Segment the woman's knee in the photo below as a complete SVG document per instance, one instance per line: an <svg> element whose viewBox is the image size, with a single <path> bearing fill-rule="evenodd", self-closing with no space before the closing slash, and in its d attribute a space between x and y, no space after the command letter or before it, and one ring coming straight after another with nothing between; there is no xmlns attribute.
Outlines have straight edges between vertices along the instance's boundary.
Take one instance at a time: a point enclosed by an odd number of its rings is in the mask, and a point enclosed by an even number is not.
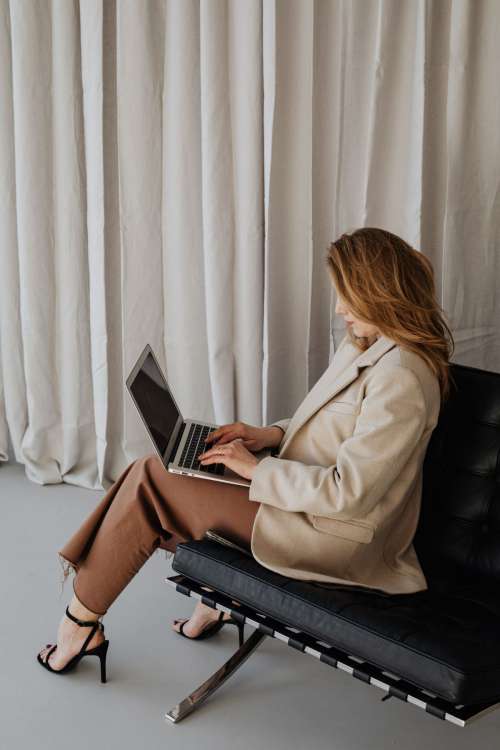
<svg viewBox="0 0 500 750"><path fill-rule="evenodd" d="M176 475L167 471L161 459L157 453L150 453L142 456L134 461L134 474L138 482L148 484L158 489L158 491L162 490L169 484L171 480L176 478Z"/></svg>
<svg viewBox="0 0 500 750"><path fill-rule="evenodd" d="M137 458L133 463L145 462L153 458L159 458L158 454L155 452L151 452L146 454L145 454Z"/></svg>
<svg viewBox="0 0 500 750"><path fill-rule="evenodd" d="M117 502L128 504L133 503L139 499L139 489L141 484L148 483L154 467L156 459L161 462L157 454L147 454L132 461L128 466L128 470L115 484L115 493L113 499L113 503L116 507Z"/></svg>
<svg viewBox="0 0 500 750"><path fill-rule="evenodd" d="M142 456L136 459L132 462L132 466L137 470L143 470L151 468L163 463L157 453L150 453Z"/></svg>

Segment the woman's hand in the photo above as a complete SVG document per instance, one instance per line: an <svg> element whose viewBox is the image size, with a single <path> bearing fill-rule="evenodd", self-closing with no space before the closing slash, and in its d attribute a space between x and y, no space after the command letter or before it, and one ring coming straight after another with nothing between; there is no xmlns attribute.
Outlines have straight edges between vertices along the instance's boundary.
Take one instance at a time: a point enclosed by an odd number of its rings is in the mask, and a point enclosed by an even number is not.
<svg viewBox="0 0 500 750"><path fill-rule="evenodd" d="M265 427L258 427L239 421L221 426L209 433L205 441L207 443L215 442L213 447L231 442L238 438L242 440L243 444L249 451L256 452L266 448L273 448L279 446L284 434L283 430L277 426Z"/></svg>
<svg viewBox="0 0 500 750"><path fill-rule="evenodd" d="M209 433L204 442L213 443L211 447L197 456L203 466L213 463L222 463L245 478L252 479L254 468L260 462L250 451L256 452L268 447L275 447L279 445L283 436L283 430L277 426L265 427L257 427L241 422L236 422L221 426Z"/></svg>
<svg viewBox="0 0 500 750"><path fill-rule="evenodd" d="M233 471L243 477L251 480L256 466L260 461L249 451L245 447L241 438L235 440L209 449L203 453L198 455L197 458L203 466L215 463L222 463Z"/></svg>

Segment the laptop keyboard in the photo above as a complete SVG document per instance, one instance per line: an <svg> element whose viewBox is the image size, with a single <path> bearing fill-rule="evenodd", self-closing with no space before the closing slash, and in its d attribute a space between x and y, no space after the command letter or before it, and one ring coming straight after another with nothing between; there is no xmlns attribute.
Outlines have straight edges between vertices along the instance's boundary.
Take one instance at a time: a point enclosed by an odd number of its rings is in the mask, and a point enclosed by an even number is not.
<svg viewBox="0 0 500 750"><path fill-rule="evenodd" d="M206 465L200 464L196 457L210 448L212 444L204 442L207 435L216 428L208 426L192 423L190 427L189 432L179 463L184 468L191 468L213 474L220 475L224 474L225 466L223 463L217 463Z"/></svg>

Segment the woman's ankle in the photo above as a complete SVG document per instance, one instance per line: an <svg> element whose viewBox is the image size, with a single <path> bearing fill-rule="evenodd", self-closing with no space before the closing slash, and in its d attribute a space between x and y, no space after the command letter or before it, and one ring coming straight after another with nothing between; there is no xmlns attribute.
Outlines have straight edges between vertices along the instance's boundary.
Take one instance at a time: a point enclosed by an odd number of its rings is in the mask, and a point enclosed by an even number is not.
<svg viewBox="0 0 500 750"><path fill-rule="evenodd" d="M72 599L68 606L68 608L71 614L78 619L85 620L96 620L102 616L102 615L96 613L86 607L80 602L75 593Z"/></svg>

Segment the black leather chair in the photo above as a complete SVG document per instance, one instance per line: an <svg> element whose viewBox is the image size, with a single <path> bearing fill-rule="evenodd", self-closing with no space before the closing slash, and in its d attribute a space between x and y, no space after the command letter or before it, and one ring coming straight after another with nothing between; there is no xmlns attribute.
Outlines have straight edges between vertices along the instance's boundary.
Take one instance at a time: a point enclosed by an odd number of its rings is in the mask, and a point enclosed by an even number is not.
<svg viewBox="0 0 500 750"><path fill-rule="evenodd" d="M382 701L392 696L416 705L436 717L462 726L500 705L500 374L452 363L452 395L445 404L429 444L424 465L422 509L414 544L430 588L413 594L389 594L364 588L290 579L261 566L252 556L206 538L179 544L171 565L177 574L164 580L181 593L199 599L210 606L227 612L256 629L225 664L201 686L165 715L175 723L191 712L236 670L267 635L385 691Z"/></svg>

